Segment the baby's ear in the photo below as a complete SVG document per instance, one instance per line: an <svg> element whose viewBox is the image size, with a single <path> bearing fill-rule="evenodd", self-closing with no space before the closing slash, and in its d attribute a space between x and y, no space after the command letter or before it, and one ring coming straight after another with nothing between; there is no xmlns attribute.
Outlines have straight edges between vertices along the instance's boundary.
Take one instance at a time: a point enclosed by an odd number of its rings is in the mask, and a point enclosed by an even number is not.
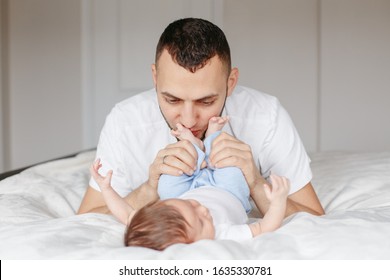
<svg viewBox="0 0 390 280"><path fill-rule="evenodd" d="M137 211L132 211L129 216L128 218L127 225L128 227L130 225L131 221L133 218L136 212Z"/></svg>

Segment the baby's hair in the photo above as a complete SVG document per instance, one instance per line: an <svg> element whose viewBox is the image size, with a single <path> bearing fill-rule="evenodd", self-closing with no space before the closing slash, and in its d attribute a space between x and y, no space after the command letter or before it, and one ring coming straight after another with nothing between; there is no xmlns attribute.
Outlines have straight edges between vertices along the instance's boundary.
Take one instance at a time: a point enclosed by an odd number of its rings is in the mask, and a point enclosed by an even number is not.
<svg viewBox="0 0 390 280"><path fill-rule="evenodd" d="M126 231L124 240L125 246L138 246L145 247L157 250L163 250L169 246L178 243L191 243L194 241L189 238L187 231L188 226L190 226L186 220L176 208L167 204L160 200L153 201L136 212L129 225Z"/></svg>

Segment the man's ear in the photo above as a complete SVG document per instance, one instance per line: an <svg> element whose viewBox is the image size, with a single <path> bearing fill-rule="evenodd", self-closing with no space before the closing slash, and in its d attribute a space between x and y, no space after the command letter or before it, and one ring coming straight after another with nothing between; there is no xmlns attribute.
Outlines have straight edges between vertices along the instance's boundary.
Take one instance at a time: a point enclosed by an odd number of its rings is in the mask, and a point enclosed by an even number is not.
<svg viewBox="0 0 390 280"><path fill-rule="evenodd" d="M154 84L155 89L156 88L157 80L157 69L156 64L152 64L151 67L152 72L152 76Z"/></svg>
<svg viewBox="0 0 390 280"><path fill-rule="evenodd" d="M234 89L238 82L239 75L239 71L238 68L234 67L231 71L228 78L227 84L228 88L227 92L227 96L230 96L232 93Z"/></svg>

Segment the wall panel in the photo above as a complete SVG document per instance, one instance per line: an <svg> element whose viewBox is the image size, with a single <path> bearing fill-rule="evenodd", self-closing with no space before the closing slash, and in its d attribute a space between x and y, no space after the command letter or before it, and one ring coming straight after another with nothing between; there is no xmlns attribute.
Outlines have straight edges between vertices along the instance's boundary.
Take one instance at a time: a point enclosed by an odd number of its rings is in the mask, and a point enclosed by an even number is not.
<svg viewBox="0 0 390 280"><path fill-rule="evenodd" d="M313 151L317 149L317 72L318 67L317 60L317 2L310 0L287 1L283 0L266 1L248 0L238 1L230 0L224 2L224 29L232 47L233 62L240 70L240 83L257 89L278 97L290 114L300 134L307 149Z"/></svg>
<svg viewBox="0 0 390 280"><path fill-rule="evenodd" d="M390 1L378 0L367 1L361 0L330 0L321 2L321 77L320 140L320 149L325 151L330 150L358 150L373 151L390 150L390 127L387 123L390 119L390 61Z"/></svg>
<svg viewBox="0 0 390 280"><path fill-rule="evenodd" d="M4 111L5 109L3 104L3 100L5 95L3 81L4 68L3 55L4 51L3 44L5 42L3 38L5 34L4 35L4 30L6 22L5 22L3 14L4 10L4 1L0 1L0 173L4 171L5 171L5 157L4 150L5 146L4 123Z"/></svg>
<svg viewBox="0 0 390 280"><path fill-rule="evenodd" d="M80 49L80 3L76 0L69 1L53 0L13 0L9 2L9 55L8 82L9 98L7 106L9 110L7 131L9 160L8 164L9 168L17 168L79 151L81 147L81 126Z"/></svg>

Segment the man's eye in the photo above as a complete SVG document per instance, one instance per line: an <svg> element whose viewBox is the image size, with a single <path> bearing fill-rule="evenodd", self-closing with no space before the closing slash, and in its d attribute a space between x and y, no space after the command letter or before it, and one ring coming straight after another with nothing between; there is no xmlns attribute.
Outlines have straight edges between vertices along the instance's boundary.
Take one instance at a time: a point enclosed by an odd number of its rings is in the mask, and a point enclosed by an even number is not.
<svg viewBox="0 0 390 280"><path fill-rule="evenodd" d="M177 99L173 99L167 98L165 99L167 103L171 104L175 104L179 102L179 100Z"/></svg>
<svg viewBox="0 0 390 280"><path fill-rule="evenodd" d="M202 101L200 102L202 105L209 106L213 104L214 102L214 100L210 101Z"/></svg>

